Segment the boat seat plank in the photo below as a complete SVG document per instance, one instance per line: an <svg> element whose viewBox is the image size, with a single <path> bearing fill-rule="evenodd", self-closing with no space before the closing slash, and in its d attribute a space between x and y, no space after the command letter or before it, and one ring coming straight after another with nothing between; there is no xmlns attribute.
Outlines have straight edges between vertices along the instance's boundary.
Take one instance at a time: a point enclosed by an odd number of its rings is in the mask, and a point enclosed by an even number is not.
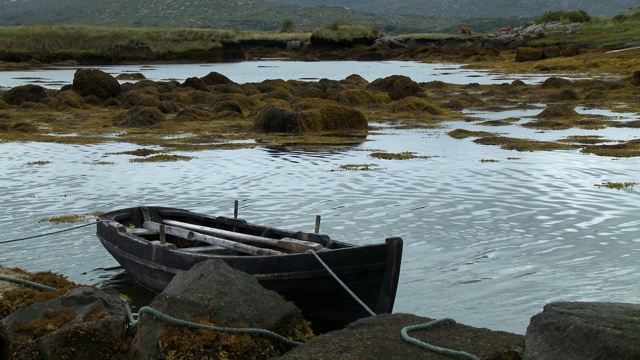
<svg viewBox="0 0 640 360"><path fill-rule="evenodd" d="M131 229L127 229L127 231L134 235L138 236L153 235L157 234L157 233L144 228L129 228Z"/></svg>
<svg viewBox="0 0 640 360"><path fill-rule="evenodd" d="M293 252L301 253L309 250L318 251L324 248L322 245L318 243L291 238L286 238L276 239L230 231L209 227L187 223L179 221L164 219L162 223L169 225L209 235L244 243L250 243L266 245L281 249L284 249Z"/></svg>
<svg viewBox="0 0 640 360"><path fill-rule="evenodd" d="M165 233L167 234L176 236L193 241L197 241L230 249L247 254L256 255L282 255L282 252L270 249L256 247L204 234L168 225L165 225L151 221L145 221L143 225L146 228L152 231L159 231L161 226L165 226Z"/></svg>
<svg viewBox="0 0 640 360"><path fill-rule="evenodd" d="M211 252L225 250L225 248L218 246L213 246L209 245L211 246L201 246L185 248L179 248L178 250L180 251L192 253L205 252Z"/></svg>

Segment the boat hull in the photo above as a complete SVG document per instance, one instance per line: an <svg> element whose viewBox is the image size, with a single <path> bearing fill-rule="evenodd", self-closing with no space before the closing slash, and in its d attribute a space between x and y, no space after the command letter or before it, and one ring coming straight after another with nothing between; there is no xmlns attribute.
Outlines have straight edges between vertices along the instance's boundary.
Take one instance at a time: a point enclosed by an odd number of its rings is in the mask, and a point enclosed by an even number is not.
<svg viewBox="0 0 640 360"><path fill-rule="evenodd" d="M173 244L148 239L131 233L129 228L144 223L144 215L140 208L129 208L102 215L98 220L105 220L97 223L97 236L106 249L139 284L155 292L161 292L176 274L186 271L199 262L211 259L219 259L236 269L253 275L263 287L277 292L287 300L294 302L314 327L328 330L340 328L353 321L370 315L332 276L312 253L293 253L281 255L253 256L187 252ZM240 220L202 215L179 209L148 207L147 211L157 219L176 219L207 226L224 227L251 233L269 233L278 238L287 237L321 243L329 249L316 253L335 275L363 302L376 314L392 313L399 276L402 247L402 238L389 238L380 244L356 246L331 240L325 235L288 231L252 225Z"/></svg>

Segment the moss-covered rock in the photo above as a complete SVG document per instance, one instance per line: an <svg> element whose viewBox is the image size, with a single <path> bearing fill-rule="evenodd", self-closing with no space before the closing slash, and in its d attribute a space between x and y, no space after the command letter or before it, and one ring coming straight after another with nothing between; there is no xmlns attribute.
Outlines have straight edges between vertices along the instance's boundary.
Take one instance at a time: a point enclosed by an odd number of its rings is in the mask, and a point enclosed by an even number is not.
<svg viewBox="0 0 640 360"><path fill-rule="evenodd" d="M413 96L410 96L397 101L392 104L391 108L393 112L426 112L433 115L442 115L446 113L445 110L436 105L430 101L426 99Z"/></svg>
<svg viewBox="0 0 640 360"><path fill-rule="evenodd" d="M152 127L157 126L163 123L167 120L166 116L157 108L153 107L136 107L131 109L123 115L117 117L115 125L122 127Z"/></svg>
<svg viewBox="0 0 640 360"><path fill-rule="evenodd" d="M398 100L410 96L414 96L423 92L423 90L418 83L406 76L398 75L393 75L388 77L376 80L370 83L366 88L370 90L377 90L386 92L392 100Z"/></svg>
<svg viewBox="0 0 640 360"><path fill-rule="evenodd" d="M75 108L77 109L83 107L85 103L84 99L78 94L75 91L69 90L65 91L62 91L57 94L53 98L51 102L49 103L49 107L59 110L64 110L70 108Z"/></svg>
<svg viewBox="0 0 640 360"><path fill-rule="evenodd" d="M276 132L289 133L297 133L301 131L298 116L292 111L286 109L275 107L266 107L255 116L254 124L254 128L256 131L268 133Z"/></svg>
<svg viewBox="0 0 640 360"><path fill-rule="evenodd" d="M28 84L30 85L23 85L15 87L5 92L2 99L8 104L13 105L20 105L27 102L37 103L48 97L46 89L38 85Z"/></svg>
<svg viewBox="0 0 640 360"><path fill-rule="evenodd" d="M82 96L94 95L103 101L112 97L116 97L121 94L122 90L118 81L112 76L98 69L80 69L75 72L73 83L73 89Z"/></svg>

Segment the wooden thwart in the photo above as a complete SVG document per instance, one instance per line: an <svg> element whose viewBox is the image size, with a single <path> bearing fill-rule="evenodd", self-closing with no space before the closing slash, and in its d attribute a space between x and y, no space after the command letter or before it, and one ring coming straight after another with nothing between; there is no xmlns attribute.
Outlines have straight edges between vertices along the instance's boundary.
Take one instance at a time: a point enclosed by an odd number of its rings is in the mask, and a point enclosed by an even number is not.
<svg viewBox="0 0 640 360"><path fill-rule="evenodd" d="M293 252L304 252L310 249L316 251L323 249L322 244L297 239L289 238L276 239L252 235L219 229L203 226L172 220L163 220L163 223L169 225L178 227L199 232L200 233L212 235L217 237L229 239L244 243L252 243L266 245L283 249Z"/></svg>
<svg viewBox="0 0 640 360"><path fill-rule="evenodd" d="M224 239L209 235L203 234L169 225L164 225L165 230L165 234L175 236L194 241L198 241L234 250L243 253L254 255L281 255L284 253L274 250L261 248ZM145 221L143 225L145 229L158 233L160 232L160 228L163 224L158 223L151 221Z"/></svg>

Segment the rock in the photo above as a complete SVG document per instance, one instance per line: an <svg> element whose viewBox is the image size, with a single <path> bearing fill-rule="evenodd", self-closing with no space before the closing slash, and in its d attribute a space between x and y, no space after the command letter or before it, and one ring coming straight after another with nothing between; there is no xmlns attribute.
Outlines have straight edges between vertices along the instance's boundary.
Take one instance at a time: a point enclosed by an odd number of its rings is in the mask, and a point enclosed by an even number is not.
<svg viewBox="0 0 640 360"><path fill-rule="evenodd" d="M613 360L632 359L640 359L640 305L636 304L592 302L559 302L547 304L542 312L532 317L526 332L526 345L525 356L527 360L549 359L578 360L601 359Z"/></svg>
<svg viewBox="0 0 640 360"><path fill-rule="evenodd" d="M112 76L98 69L80 69L75 72L73 83L73 90L82 96L87 96L94 95L103 101L113 97L116 97L122 93L121 87L118 81Z"/></svg>
<svg viewBox="0 0 640 360"><path fill-rule="evenodd" d="M205 76L200 78L206 87L207 86L226 84L231 84L234 82L224 75L217 72L211 72Z"/></svg>
<svg viewBox="0 0 640 360"><path fill-rule="evenodd" d="M269 133L273 132L294 133L300 132L299 120L296 114L290 110L284 109L277 107L270 107L260 112L254 121L254 128L258 131Z"/></svg>
<svg viewBox="0 0 640 360"><path fill-rule="evenodd" d="M3 95L3 99L7 104L14 105L20 105L26 102L30 102L37 103L44 99L48 97L45 88L37 85L30 85L23 85L15 87L9 90Z"/></svg>
<svg viewBox="0 0 640 360"><path fill-rule="evenodd" d="M118 80L143 80L147 78L141 73L124 73L117 75L115 78Z"/></svg>
<svg viewBox="0 0 640 360"><path fill-rule="evenodd" d="M110 294L91 288L82 287L73 289L62 295L51 300L36 303L13 312L0 322L0 342L2 346L3 358L29 359L33 358L52 359L100 359L115 358L128 349L126 338L126 325L128 321L123 302L117 294Z"/></svg>
<svg viewBox="0 0 640 360"><path fill-rule="evenodd" d="M286 353L279 359L288 360L308 359L327 360L340 359L345 360L354 359L405 359L450 360L454 357L442 355L404 341L401 336L402 327L421 324L431 321L430 319L409 314L385 314L358 320L344 329L320 335ZM424 342L449 349L468 352L482 359L521 360L525 341L524 336L502 332L476 328L460 324L441 324L429 329L410 331L410 336Z"/></svg>
<svg viewBox="0 0 640 360"><path fill-rule="evenodd" d="M117 118L116 121L118 126L131 127L150 127L158 125L166 121L166 117L158 108L152 107L134 107L125 114Z"/></svg>
<svg viewBox="0 0 640 360"><path fill-rule="evenodd" d="M297 40L286 41L285 49L288 51L300 51L302 48L302 42Z"/></svg>
<svg viewBox="0 0 640 360"><path fill-rule="evenodd" d="M407 47L407 45L401 42L389 37L383 37L375 40L373 44L370 46L377 47L387 47L393 49L398 49Z"/></svg>
<svg viewBox="0 0 640 360"><path fill-rule="evenodd" d="M190 77L185 80L185 81L182 86L185 87L190 87L196 90L204 91L208 91L208 89L202 79L195 77Z"/></svg>
<svg viewBox="0 0 640 360"><path fill-rule="evenodd" d="M84 106L85 102L83 98L78 94L74 91L70 90L62 91L57 94L56 95L49 104L49 107L59 110L64 110L70 108L80 108Z"/></svg>
<svg viewBox="0 0 640 360"><path fill-rule="evenodd" d="M309 323L304 320L300 311L290 302L286 301L274 291L264 289L253 276L236 270L219 260L209 260L198 264L186 272L175 276L163 292L154 299L150 306L175 318L223 327L248 327L266 329L296 340L302 340L312 336ZM202 330L195 330L182 326L171 325L149 314L143 314L133 341L131 351L131 358L140 359L154 359L165 356L188 358L242 358L263 359L279 355L290 347L271 337L251 335L238 335ZM211 341L199 342L203 337Z"/></svg>
<svg viewBox="0 0 640 360"><path fill-rule="evenodd" d="M370 83L366 88L370 90L378 90L387 92L392 100L398 100L410 96L414 96L423 91L420 85L407 76L397 75L393 75L388 77L376 80Z"/></svg>
<svg viewBox="0 0 640 360"><path fill-rule="evenodd" d="M534 61L538 61L544 59L544 51L542 48L520 47L516 50L516 56L515 61L517 62Z"/></svg>
<svg viewBox="0 0 640 360"><path fill-rule="evenodd" d="M559 47L555 45L551 46L543 47L543 51L544 59L549 59L561 56L561 51Z"/></svg>
<svg viewBox="0 0 640 360"><path fill-rule="evenodd" d="M549 77L542 82L540 86L544 89L556 89L570 86L572 85L572 81L567 79L556 77Z"/></svg>

